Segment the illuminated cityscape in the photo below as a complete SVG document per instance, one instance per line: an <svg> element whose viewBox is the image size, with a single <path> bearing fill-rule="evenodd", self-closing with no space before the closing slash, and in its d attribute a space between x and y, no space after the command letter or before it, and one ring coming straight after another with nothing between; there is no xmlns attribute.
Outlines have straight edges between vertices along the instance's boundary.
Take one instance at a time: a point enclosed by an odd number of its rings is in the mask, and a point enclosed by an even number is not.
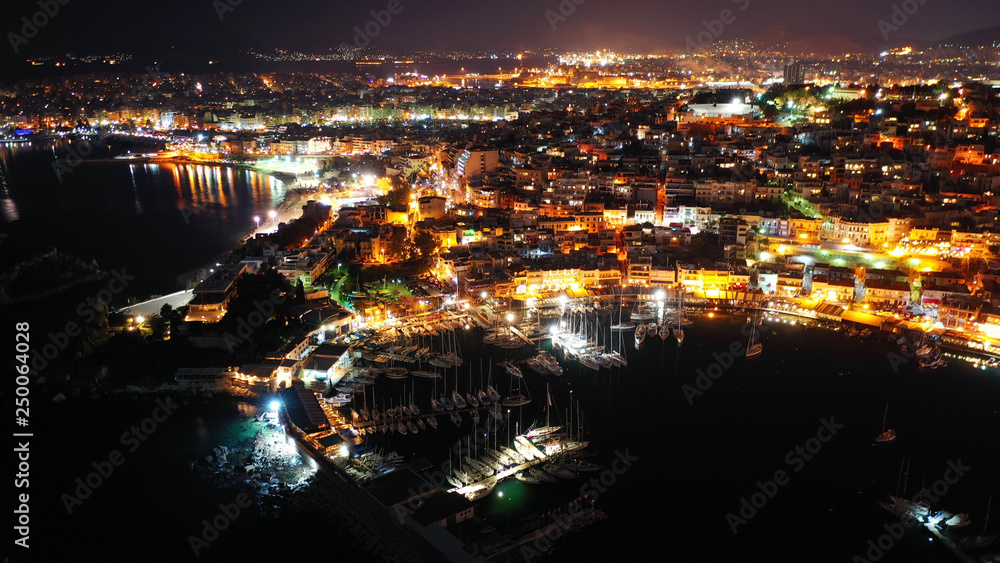
<svg viewBox="0 0 1000 563"><path fill-rule="evenodd" d="M13 562L66 557L165 560L335 556L362 561L730 561L748 554L765 561L1000 561L993 497L1000 486L1000 30L992 4L815 7L804 17L733 0L665 24L665 39L653 30L666 9L624 2L622 8L575 0L543 6L473 7L435 11L400 1L281 14L230 0L192 8L158 7L155 29L130 7L101 21L69 4L27 4L10 26L11 72L0 80L0 302L11 333L17 465ZM189 18L189 37L156 38ZM114 545L89 545L101 533L119 538Z"/></svg>

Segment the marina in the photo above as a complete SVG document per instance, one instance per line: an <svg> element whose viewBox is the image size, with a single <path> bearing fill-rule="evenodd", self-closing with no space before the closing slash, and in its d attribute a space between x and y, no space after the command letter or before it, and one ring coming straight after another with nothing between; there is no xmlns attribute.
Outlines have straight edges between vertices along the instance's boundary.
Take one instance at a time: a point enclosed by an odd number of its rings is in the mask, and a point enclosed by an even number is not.
<svg viewBox="0 0 1000 563"><path fill-rule="evenodd" d="M689 377L669 366L691 353L697 355L708 326L737 328L749 323L751 344L756 339L771 347L783 332L794 331L811 339L833 334L844 342L881 342L898 348L891 330L880 333L818 316L786 301L712 305L684 299L683 312L636 319L636 328L660 325L667 336L632 347L632 327L624 327L631 305L595 309L587 302L561 304L577 313L543 314L549 339L506 350L493 338L495 323L484 322L486 328L457 326L453 338L447 329L432 337L431 345L421 344L408 325L397 325L397 339L380 338L376 349L361 358L380 357L380 350L396 349L408 359L455 353L463 359L458 365L429 367L438 378L407 376L388 377L380 362L356 369L375 379L363 393L353 395L351 404L323 406L346 449L327 451L327 459L363 486L373 486L395 473L409 474L410 460L427 458L432 469L424 478L439 483L438 490L489 506L504 504L500 494L513 486L527 487L525 494L548 498L547 488L575 482L608 467L600 462L608 453L592 449L593 420L601 421L600 434L606 435L610 414L596 407L591 394L586 436L567 434L563 428L580 429L576 407L568 408L555 426L545 418L554 411L551 387L560 388L558 401L569 405L573 394L566 394L585 378L595 378L595 384L610 377L603 385L625 385L626 378L636 377L632 365L660 366L640 377L648 388L667 393ZM879 448L893 448L897 429L911 441L913 429L906 430L906 414L883 404L875 407L883 417ZM781 364L784 359L773 351L740 359L749 371L732 374L746 385L757 363ZM446 459L436 458L426 444L457 439ZM536 531L505 539L502 544L518 545L547 526L541 523ZM601 354L606 361L591 369L580 358L587 354ZM530 403L509 407L503 403L520 394L536 397ZM585 522L604 522L607 506ZM936 542L953 541L946 535L936 538L934 530L927 528ZM640 447L640 458L659 457ZM622 363L611 362L610 353L621 353ZM916 373L924 373L916 360L910 368ZM577 316L576 324L562 323L572 314ZM683 330L683 347L673 335ZM628 415L617 423L636 424ZM377 399L379 420L371 410ZM558 365L561 376L549 370ZM355 342L363 349L365 338ZM747 350L747 336L740 336ZM884 426L891 418L893 429ZM490 519L491 508L482 515ZM865 443L872 444L872 433Z"/></svg>

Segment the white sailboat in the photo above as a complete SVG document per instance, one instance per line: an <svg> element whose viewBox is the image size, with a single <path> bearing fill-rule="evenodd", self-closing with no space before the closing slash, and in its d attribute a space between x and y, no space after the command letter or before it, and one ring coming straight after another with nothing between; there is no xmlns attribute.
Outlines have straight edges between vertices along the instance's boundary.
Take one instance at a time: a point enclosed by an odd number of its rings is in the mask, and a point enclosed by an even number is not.
<svg viewBox="0 0 1000 563"><path fill-rule="evenodd" d="M634 329L636 327L635 323L629 322L624 322L622 317L624 304L623 305L624 290L620 295L618 310L619 315L619 319L618 323L613 325L610 327L612 331L625 331Z"/></svg>

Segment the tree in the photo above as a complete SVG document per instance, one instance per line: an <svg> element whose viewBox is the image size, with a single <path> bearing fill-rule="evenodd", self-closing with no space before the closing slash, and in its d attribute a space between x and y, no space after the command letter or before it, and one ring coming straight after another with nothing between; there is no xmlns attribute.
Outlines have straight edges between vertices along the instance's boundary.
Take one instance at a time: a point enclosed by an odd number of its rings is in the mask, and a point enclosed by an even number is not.
<svg viewBox="0 0 1000 563"><path fill-rule="evenodd" d="M393 182L396 184L384 195L378 197L377 200L380 205L388 206L409 205L411 196L411 189L409 185L403 182Z"/></svg>
<svg viewBox="0 0 1000 563"><path fill-rule="evenodd" d="M690 247L693 257L698 258L705 258L715 260L721 259L721 250L719 246L719 234L704 231L692 236Z"/></svg>
<svg viewBox="0 0 1000 563"><path fill-rule="evenodd" d="M295 288L294 299L295 304L304 304L306 300L304 284L302 280L303 279L299 279Z"/></svg>
<svg viewBox="0 0 1000 563"><path fill-rule="evenodd" d="M420 231L415 238L414 242L422 257L427 257L431 255L437 247L437 239L428 231Z"/></svg>
<svg viewBox="0 0 1000 563"><path fill-rule="evenodd" d="M393 260L406 260L412 252L410 242L407 236L405 228L397 228L392 230L387 246L387 252Z"/></svg>

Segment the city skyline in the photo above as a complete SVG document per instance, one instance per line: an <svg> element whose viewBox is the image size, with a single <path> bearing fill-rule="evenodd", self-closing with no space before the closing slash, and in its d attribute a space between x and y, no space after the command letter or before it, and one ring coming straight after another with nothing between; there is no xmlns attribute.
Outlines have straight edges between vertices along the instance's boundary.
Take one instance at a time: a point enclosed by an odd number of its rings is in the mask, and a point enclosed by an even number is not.
<svg viewBox="0 0 1000 563"><path fill-rule="evenodd" d="M279 4L250 0L181 0L172 4L35 0L8 7L0 79L0 307L7 322L8 403L16 452L13 562L59 558L170 561L288 559L436 563L530 563L536 561L737 561L747 556L776 563L1000 563L994 497L1000 490L1000 16L992 0L857 0L801 6L776 1L520 0L497 4L410 0Z"/></svg>
<svg viewBox="0 0 1000 563"><path fill-rule="evenodd" d="M787 50L818 53L873 52L904 44L923 47L950 40L982 45L1000 39L1000 15L987 0L965 0L958 11L954 5L915 0L874 4L857 2L818 5L805 12L792 10L775 0L725 0L707 4L687 1L672 5L643 1L625 2L630 9L613 9L597 0L552 2L509 2L485 19L476 5L456 5L440 1L386 0L347 5L301 2L299 10L277 11L270 5L225 0L173 3L167 11L151 15L145 6L106 1L107 10L88 10L81 4L56 2L44 12L44 3L19 1L11 8L3 29L7 44L3 57L22 62L30 56L116 52L179 60L232 55L239 50L276 48L321 52L348 45L389 52L411 50L478 50L527 48L598 49L644 52L684 49L692 39L700 43L740 39L784 46Z"/></svg>

